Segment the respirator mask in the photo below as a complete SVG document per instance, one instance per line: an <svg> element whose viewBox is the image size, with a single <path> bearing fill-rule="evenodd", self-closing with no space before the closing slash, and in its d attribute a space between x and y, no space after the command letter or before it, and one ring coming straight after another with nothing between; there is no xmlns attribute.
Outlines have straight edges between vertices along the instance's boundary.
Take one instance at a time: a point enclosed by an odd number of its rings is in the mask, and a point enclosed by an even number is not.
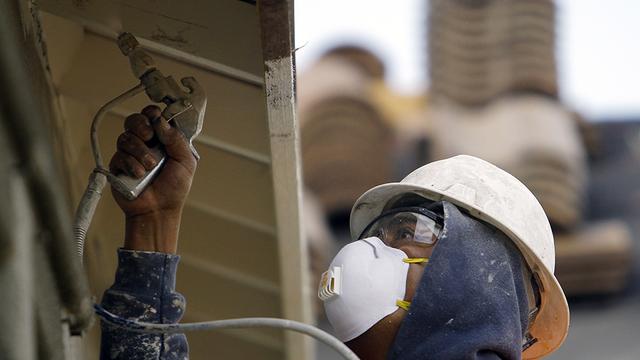
<svg viewBox="0 0 640 360"><path fill-rule="evenodd" d="M442 217L423 207L395 208L383 213L371 222L356 241L343 247L330 264L329 269L322 275L318 291L319 298L323 300L326 314L338 337L343 343L359 336L385 317L401 308L407 310L410 303L404 300L406 289L406 282L410 264L427 262L428 258L409 258L406 253L397 248L408 243L418 246L434 246L442 227Z"/></svg>

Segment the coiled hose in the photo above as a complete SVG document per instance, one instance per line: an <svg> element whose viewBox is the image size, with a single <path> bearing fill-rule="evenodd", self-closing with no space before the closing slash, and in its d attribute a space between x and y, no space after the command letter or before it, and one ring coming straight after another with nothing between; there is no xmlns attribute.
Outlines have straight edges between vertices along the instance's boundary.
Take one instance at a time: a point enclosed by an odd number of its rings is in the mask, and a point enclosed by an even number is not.
<svg viewBox="0 0 640 360"><path fill-rule="evenodd" d="M105 114L111 109L141 92L145 89L143 84L138 84L107 103L99 109L93 119L91 127L91 143L95 164L95 168L91 175L87 186L79 204L74 217L73 230L77 254L82 264L86 236L102 194L107 181L107 177L111 175L104 166L98 140L98 128Z"/></svg>

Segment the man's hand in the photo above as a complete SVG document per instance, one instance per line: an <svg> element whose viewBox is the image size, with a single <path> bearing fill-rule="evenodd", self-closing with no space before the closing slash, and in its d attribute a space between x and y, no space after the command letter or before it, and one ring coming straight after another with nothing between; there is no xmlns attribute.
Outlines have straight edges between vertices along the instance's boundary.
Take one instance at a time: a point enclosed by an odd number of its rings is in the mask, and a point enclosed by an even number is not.
<svg viewBox="0 0 640 360"><path fill-rule="evenodd" d="M166 160L159 174L135 200L129 201L112 188L114 198L125 214L126 220L125 248L129 249L175 253L182 210L191 185L197 162L190 149L188 141L179 130L171 126L160 116L161 112L157 106L148 106L139 114L131 114L125 121L125 131L117 139L117 151L110 161L110 171L115 175L124 174L140 179L145 173L155 167L159 159L154 158L147 144L154 141L161 143L166 153Z"/></svg>

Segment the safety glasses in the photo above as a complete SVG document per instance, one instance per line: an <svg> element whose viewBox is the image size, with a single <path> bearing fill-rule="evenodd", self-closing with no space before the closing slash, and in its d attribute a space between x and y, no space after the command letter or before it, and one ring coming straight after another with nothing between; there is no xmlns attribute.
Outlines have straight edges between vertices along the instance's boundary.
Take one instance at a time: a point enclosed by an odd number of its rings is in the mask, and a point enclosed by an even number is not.
<svg viewBox="0 0 640 360"><path fill-rule="evenodd" d="M433 246L436 242L441 231L443 222L442 216L422 207L403 207L401 208L395 208L383 213L377 217L367 226L358 239L362 239L370 237L377 237L383 241L387 246L396 247L405 243L417 243L424 246Z"/></svg>

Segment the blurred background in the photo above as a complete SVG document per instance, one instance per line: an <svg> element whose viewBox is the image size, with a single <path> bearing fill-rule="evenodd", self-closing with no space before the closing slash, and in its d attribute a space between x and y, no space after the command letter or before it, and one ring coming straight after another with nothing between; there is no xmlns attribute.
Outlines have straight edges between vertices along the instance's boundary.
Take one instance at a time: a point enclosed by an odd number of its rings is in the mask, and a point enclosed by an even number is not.
<svg viewBox="0 0 640 360"><path fill-rule="evenodd" d="M550 218L556 239L556 273L569 299L573 322L566 343L550 359L637 359L640 352L634 325L640 320L640 220L640 92L635 84L640 83L640 46L635 38L640 32L640 4L632 1L558 0L523 1L407 0L397 2L381 1L296 0L295 7L298 103L304 178L307 191L305 219L309 230L314 273L322 272L337 249L348 241L348 215L355 198L374 185L399 180L421 164L461 153L473 154L499 165L523 181L537 197ZM334 359L332 352L320 346L317 350L320 359ZM317 306L320 325L330 331Z"/></svg>

